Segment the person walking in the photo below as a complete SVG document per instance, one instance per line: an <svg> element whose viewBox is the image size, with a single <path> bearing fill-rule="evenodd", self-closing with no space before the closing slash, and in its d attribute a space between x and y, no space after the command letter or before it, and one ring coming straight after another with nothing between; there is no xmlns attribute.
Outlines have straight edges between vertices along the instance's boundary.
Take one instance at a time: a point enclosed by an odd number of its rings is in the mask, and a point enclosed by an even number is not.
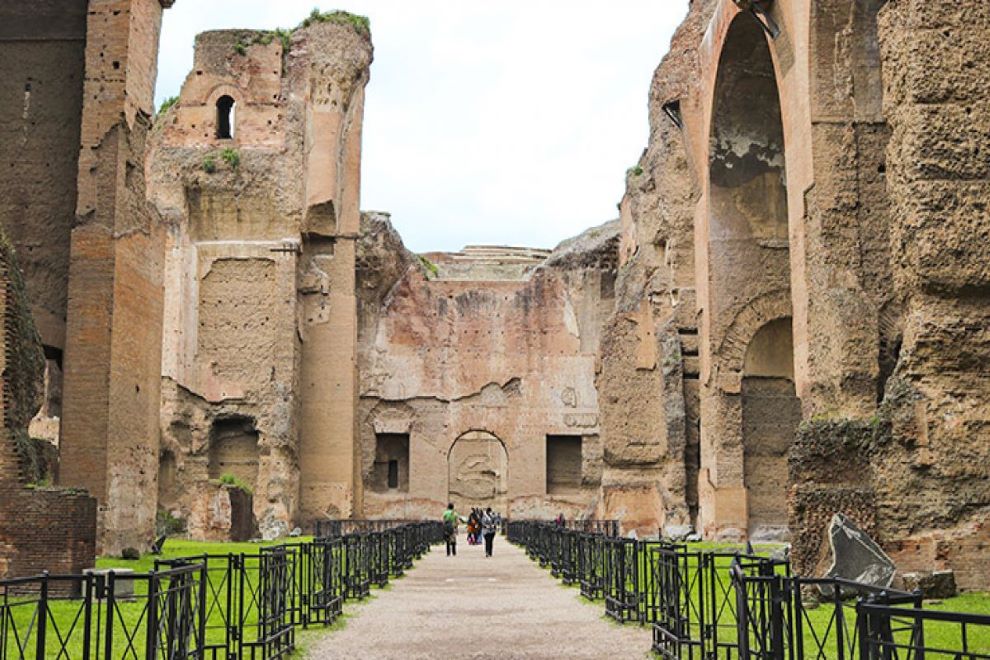
<svg viewBox="0 0 990 660"><path fill-rule="evenodd" d="M493 544L497 529L497 518L489 506L484 512L481 519L481 523L485 546L485 553L486 557L493 557Z"/></svg>
<svg viewBox="0 0 990 660"><path fill-rule="evenodd" d="M442 515L446 545L446 553L448 557L456 555L457 530L458 524L458 517L454 509L454 503L448 503L447 508Z"/></svg>
<svg viewBox="0 0 990 660"><path fill-rule="evenodd" d="M478 514L476 509L472 509L467 522L467 537L469 545L475 545L480 543L480 531L481 527L480 522L480 517Z"/></svg>

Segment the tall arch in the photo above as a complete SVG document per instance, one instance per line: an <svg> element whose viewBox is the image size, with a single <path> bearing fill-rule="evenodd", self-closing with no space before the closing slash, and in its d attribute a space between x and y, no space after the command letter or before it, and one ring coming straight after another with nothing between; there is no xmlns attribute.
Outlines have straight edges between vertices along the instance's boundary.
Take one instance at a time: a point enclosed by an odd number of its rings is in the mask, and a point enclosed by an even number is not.
<svg viewBox="0 0 990 660"><path fill-rule="evenodd" d="M707 213L706 240L708 281L706 345L709 352L712 378L704 382L702 393L702 473L709 477L700 494L703 530L717 537L786 536L786 501L780 496L786 484L786 448L770 427L776 421L772 398L779 394L794 403L790 252L784 126L776 72L768 38L758 23L745 13L736 15L725 32L712 91L708 149ZM786 382L765 378L761 365L771 353L775 363L790 365ZM792 406L783 425L790 427ZM786 337L780 333L786 316Z"/></svg>
<svg viewBox="0 0 990 660"><path fill-rule="evenodd" d="M464 433L455 440L448 453L448 497L458 510L465 510L474 507L491 507L496 510L506 512L508 481L507 476L508 458L505 446L497 436L486 431L475 430Z"/></svg>
<svg viewBox="0 0 990 660"><path fill-rule="evenodd" d="M717 282L728 283L727 279L746 274L748 281L735 281L735 289L765 291L770 280L789 283L787 199L783 129L780 100L771 54L764 33L756 22L741 14L732 22L720 57L714 95L709 154L709 192L710 210L709 233L712 267ZM719 292L724 304L742 300L739 294L725 290Z"/></svg>

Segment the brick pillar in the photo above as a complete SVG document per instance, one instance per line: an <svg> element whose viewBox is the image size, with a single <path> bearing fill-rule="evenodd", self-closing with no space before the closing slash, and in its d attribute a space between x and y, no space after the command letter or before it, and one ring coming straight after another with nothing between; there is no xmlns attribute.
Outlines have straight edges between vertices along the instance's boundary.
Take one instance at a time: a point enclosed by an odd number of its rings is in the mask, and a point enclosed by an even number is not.
<svg viewBox="0 0 990 660"><path fill-rule="evenodd" d="M154 531L159 434L160 380L164 235L159 219L145 199L144 144L151 125L158 45L163 7L172 4L164 0L90 0L88 17L76 226L71 236L60 471L60 484L85 488L99 500L99 542L103 553L114 553L126 546L146 548Z"/></svg>

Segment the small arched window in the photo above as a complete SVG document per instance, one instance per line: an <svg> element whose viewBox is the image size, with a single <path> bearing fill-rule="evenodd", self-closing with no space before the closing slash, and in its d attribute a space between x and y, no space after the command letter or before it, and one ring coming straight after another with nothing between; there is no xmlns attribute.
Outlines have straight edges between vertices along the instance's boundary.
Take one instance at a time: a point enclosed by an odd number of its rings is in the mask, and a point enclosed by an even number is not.
<svg viewBox="0 0 990 660"><path fill-rule="evenodd" d="M217 111L216 130L216 137L219 139L230 139L234 138L235 101L230 95L223 95L217 100L216 107Z"/></svg>

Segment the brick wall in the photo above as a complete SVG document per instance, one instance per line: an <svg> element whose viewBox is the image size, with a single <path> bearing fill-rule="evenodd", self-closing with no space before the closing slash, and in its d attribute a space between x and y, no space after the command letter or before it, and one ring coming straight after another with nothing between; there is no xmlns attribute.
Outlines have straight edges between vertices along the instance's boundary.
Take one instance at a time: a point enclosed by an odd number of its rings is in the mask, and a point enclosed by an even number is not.
<svg viewBox="0 0 990 660"><path fill-rule="evenodd" d="M818 575L829 523L834 513L843 513L869 534L876 534L876 498L867 456L876 436L874 427L870 423L847 420L815 420L802 423L788 456L789 496L789 525L793 540L791 556L795 572L801 575Z"/></svg>
<svg viewBox="0 0 990 660"><path fill-rule="evenodd" d="M0 223L19 253L19 263L25 278L33 315L44 344L62 350L64 341L70 234L75 208L83 82L87 3L76 0L47 0L36 2L0 2L0 173Z"/></svg>
<svg viewBox="0 0 990 660"><path fill-rule="evenodd" d="M100 500L100 549L112 554L125 547L147 548L154 536L161 364L162 290L164 243L160 218L145 202L144 168L145 140L150 130L162 8L161 0L90 0L86 40L86 59L78 177L77 222L71 233L61 448L59 484L87 489Z"/></svg>
<svg viewBox="0 0 990 660"><path fill-rule="evenodd" d="M13 251L0 231L0 324L2 328L3 349L0 353L0 366L3 407L3 424L0 428L0 577L31 575L44 570L61 574L78 572L94 563L95 555L96 501L83 492L57 489L34 490L27 488L25 447L18 448L17 437L26 438L27 423L36 408L43 363L40 350L40 342L32 322L24 286L14 261Z"/></svg>

